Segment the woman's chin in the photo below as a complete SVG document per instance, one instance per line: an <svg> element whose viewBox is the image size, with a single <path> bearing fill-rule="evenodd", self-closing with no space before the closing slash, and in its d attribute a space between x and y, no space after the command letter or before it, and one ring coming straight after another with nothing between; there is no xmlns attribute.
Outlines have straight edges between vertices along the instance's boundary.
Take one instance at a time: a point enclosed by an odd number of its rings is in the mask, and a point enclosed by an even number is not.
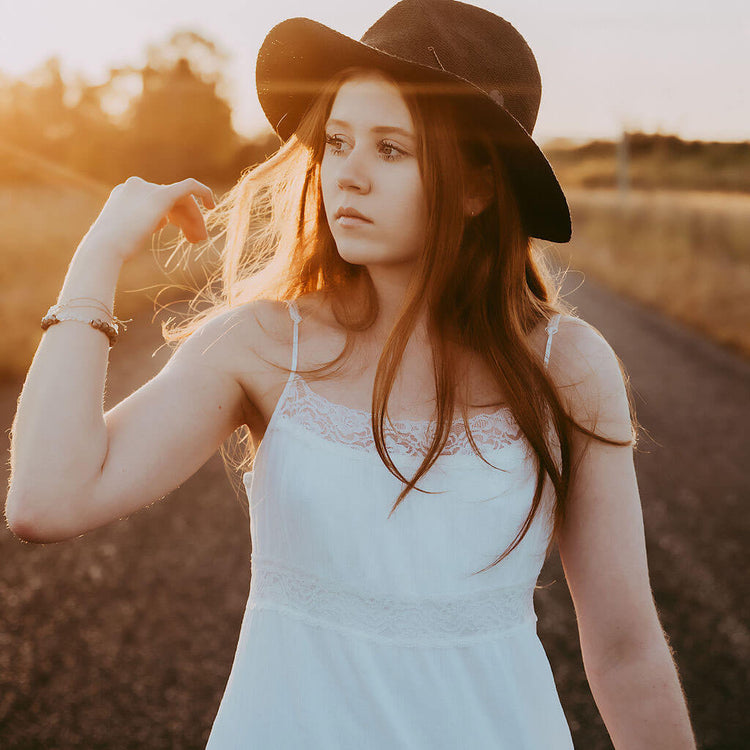
<svg viewBox="0 0 750 750"><path fill-rule="evenodd" d="M342 249L338 247L338 253L342 260L353 265L367 265L374 262L377 262L377 258L367 253L361 253L342 251Z"/></svg>
<svg viewBox="0 0 750 750"><path fill-rule="evenodd" d="M338 255L346 262L355 265L397 265L415 262L418 257L417 253L410 255L406 253L400 255L383 249L350 236L343 238L334 235Z"/></svg>
<svg viewBox="0 0 750 750"><path fill-rule="evenodd" d="M342 238L339 234L334 234L335 243L340 256L347 261L355 263L360 263L370 259L374 259L378 257L379 253L373 251L372 245L368 249L368 243L363 242L361 238L352 238L350 235Z"/></svg>

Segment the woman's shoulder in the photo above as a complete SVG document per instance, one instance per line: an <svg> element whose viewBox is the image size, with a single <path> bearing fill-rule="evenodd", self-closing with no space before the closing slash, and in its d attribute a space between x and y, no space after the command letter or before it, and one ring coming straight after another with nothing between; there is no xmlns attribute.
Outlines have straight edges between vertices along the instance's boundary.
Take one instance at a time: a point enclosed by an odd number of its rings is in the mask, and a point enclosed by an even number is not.
<svg viewBox="0 0 750 750"><path fill-rule="evenodd" d="M561 314L551 342L548 371L564 403L574 418L587 426L619 439L628 440L630 434L631 416L628 388L628 377L624 365L608 340L594 325L575 315Z"/></svg>
<svg viewBox="0 0 750 750"><path fill-rule="evenodd" d="M236 351L246 351L251 350L277 362L288 363L293 341L295 317L291 308L295 307L299 314L298 340L300 363L304 363L308 357L322 349L326 351L331 350L333 357L337 353L340 337L336 322L319 293L309 293L292 301L261 298L255 299L226 314L225 321L230 328L233 320L238 329L234 338Z"/></svg>
<svg viewBox="0 0 750 750"><path fill-rule="evenodd" d="M270 340L287 344L291 339L294 323L294 317L290 309L293 305L299 311L301 320L306 322L306 328L315 323L320 323L323 318L318 300L311 294L298 298L294 302L267 298L257 298L221 312L211 322L211 327L218 331L222 330L226 331L233 330L235 340L239 338L266 343Z"/></svg>
<svg viewBox="0 0 750 750"><path fill-rule="evenodd" d="M261 339L267 336L274 339L285 332L286 327L282 317L282 312L289 320L289 314L283 303L269 299L259 298L233 307L217 311L201 322L192 335L206 340L215 345L232 350L243 348L243 344L259 343Z"/></svg>
<svg viewBox="0 0 750 750"><path fill-rule="evenodd" d="M576 315L561 313L550 319L545 326L547 335L552 337L550 364L556 364L558 370L564 370L572 375L581 375L580 369L596 369L602 360L609 361L617 358L614 350L602 332L591 323Z"/></svg>
<svg viewBox="0 0 750 750"><path fill-rule="evenodd" d="M234 377L241 386L246 398L244 404L245 422L260 435L270 418L275 402L288 375L280 366L289 367L293 340L292 329L293 323L287 303L283 301L265 298L257 298L218 312L198 327L191 338L196 338L196 344L210 353L213 365Z"/></svg>
<svg viewBox="0 0 750 750"><path fill-rule="evenodd" d="M565 312L561 313L554 313L538 321L528 334L527 340L532 349L543 358L548 347L551 352L561 347L568 351L579 346L593 335L601 335L592 325L579 317ZM561 359L558 355L555 359Z"/></svg>
<svg viewBox="0 0 750 750"><path fill-rule="evenodd" d="M275 336L277 334L283 336L293 328L294 322L293 307L298 311L300 318L300 324L304 322L307 329L313 326L332 326L335 322L328 302L321 292L309 292L293 300L282 300L263 298L259 298L246 303L237 309L237 313L247 319L249 326L258 326Z"/></svg>

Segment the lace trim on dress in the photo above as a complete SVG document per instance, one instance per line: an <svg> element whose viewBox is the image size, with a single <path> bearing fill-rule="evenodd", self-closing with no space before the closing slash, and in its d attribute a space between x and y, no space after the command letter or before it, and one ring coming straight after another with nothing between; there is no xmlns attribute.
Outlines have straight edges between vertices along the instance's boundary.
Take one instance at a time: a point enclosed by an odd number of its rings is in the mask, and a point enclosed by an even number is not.
<svg viewBox="0 0 750 750"><path fill-rule="evenodd" d="M302 376L293 373L289 394L280 407L279 418L285 418L332 442L341 443L362 451L375 452L376 448L371 425L371 416L369 411L357 409L330 401L310 388ZM468 418L468 423L475 441L480 450L498 450L521 440L526 441L508 406L504 406L493 412L478 414ZM384 426L386 445L390 452L423 457L427 451L436 426L433 421L415 420L393 420L394 431L387 419ZM447 442L440 455L475 454L460 416L452 421Z"/></svg>
<svg viewBox="0 0 750 750"><path fill-rule="evenodd" d="M361 636L378 642L406 646L451 646L466 645L508 635L517 628L532 626L537 620L533 604L533 593L536 580L464 594L453 594L408 599L348 589L268 558L252 555L251 585L248 605L250 609L271 609L288 614L311 624Z"/></svg>

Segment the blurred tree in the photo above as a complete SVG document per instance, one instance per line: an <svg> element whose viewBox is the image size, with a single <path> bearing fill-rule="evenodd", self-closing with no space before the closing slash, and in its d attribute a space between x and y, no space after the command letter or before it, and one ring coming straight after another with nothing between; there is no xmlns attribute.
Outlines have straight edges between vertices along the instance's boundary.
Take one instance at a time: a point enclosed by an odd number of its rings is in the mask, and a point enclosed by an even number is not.
<svg viewBox="0 0 750 750"><path fill-rule="evenodd" d="M67 148L76 131L71 116L71 111L65 101L66 87L62 77L59 58L51 57L21 79L11 79L4 76L1 82L0 105L0 181L45 181L48 177L40 166L46 160L51 163L64 164L67 160ZM34 154L38 159L27 159L27 154Z"/></svg>
<svg viewBox="0 0 750 750"><path fill-rule="evenodd" d="M209 181L222 178L233 161L241 140L232 127L230 106L217 90L224 79L221 72L225 57L211 42L192 32L175 32L164 46L148 48L148 63L140 72L142 83L142 94L133 100L124 118L130 160L131 172L155 182L171 182L190 176Z"/></svg>
<svg viewBox="0 0 750 750"><path fill-rule="evenodd" d="M225 79L223 75L223 68L229 57L228 53L221 49L213 42L189 29L183 29L173 33L166 44L160 45L148 45L147 50L147 56L148 66L158 70L170 70L183 58L189 60L191 67L202 80L209 83L214 83L217 87L217 92L221 97L227 93L221 90L225 85Z"/></svg>
<svg viewBox="0 0 750 750"><path fill-rule="evenodd" d="M4 94L2 98L2 110L0 114L0 139L11 141L20 147L32 147L44 155L52 156L59 144L71 131L66 115L66 109L63 99L65 87L61 77L59 59L53 56L30 72L25 80L8 80L4 82Z"/></svg>
<svg viewBox="0 0 750 750"><path fill-rule="evenodd" d="M75 136L68 141L67 162L86 174L108 183L116 182L125 169L127 158L120 145L122 136L121 129L106 110L104 103L113 86L112 78L99 85L91 84L78 77L77 83L78 99L70 109L70 119L73 125Z"/></svg>
<svg viewBox="0 0 750 750"><path fill-rule="evenodd" d="M234 180L248 145L233 129L223 70L227 55L212 42L189 30L178 30L162 44L148 46L146 67L124 66L109 69L107 79L95 86L77 75L69 86L62 78L59 59L53 56L21 79L0 75L0 182L60 180L65 171L53 169L53 164L112 184L134 173L156 182L174 181L189 176L225 184ZM44 159L50 164L49 175L44 170Z"/></svg>

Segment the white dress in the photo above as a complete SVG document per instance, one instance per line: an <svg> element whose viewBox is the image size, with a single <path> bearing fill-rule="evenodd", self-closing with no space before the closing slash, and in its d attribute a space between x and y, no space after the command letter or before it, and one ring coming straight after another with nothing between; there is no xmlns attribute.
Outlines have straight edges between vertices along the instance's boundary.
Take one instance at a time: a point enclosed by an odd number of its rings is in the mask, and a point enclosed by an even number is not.
<svg viewBox="0 0 750 750"><path fill-rule="evenodd" d="M533 595L551 528L552 486L546 482L543 506L521 544L500 563L484 573L470 575L491 563L514 538L530 508L536 480L531 449L506 407L470 418L474 439L493 469L472 452L460 416L438 461L416 485L435 494L412 491L388 518L402 484L384 467L373 441L369 413L332 403L315 392L297 372L291 372L258 451L253 471L243 475L250 507L251 585L232 668L207 744L207 750L251 749L256 750L382 750L396 748L420 750L569 750L573 745L546 653L537 635ZM386 421L386 442L397 466L409 478L422 460L428 423L399 421L396 434ZM295 329L291 369L296 370L299 314L295 303L288 303ZM559 314L549 323L546 361Z"/></svg>

